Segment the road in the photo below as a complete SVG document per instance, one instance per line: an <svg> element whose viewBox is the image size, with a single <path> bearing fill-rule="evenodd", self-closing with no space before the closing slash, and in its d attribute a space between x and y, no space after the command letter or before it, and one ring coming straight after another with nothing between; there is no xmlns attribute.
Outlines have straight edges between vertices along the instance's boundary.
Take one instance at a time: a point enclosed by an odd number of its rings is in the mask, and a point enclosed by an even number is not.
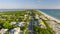
<svg viewBox="0 0 60 34"><path fill-rule="evenodd" d="M33 25L34 23L37 27L39 25L38 20L39 19L34 20L34 17L31 12L30 16L31 16L29 25L28 26L29 32L30 30L29 34L33 34L34 30L33 32Z"/></svg>
<svg viewBox="0 0 60 34"><path fill-rule="evenodd" d="M29 34L33 34L33 20L31 19L29 24L28 26L29 32L30 30Z"/></svg>
<svg viewBox="0 0 60 34"><path fill-rule="evenodd" d="M29 34L33 34L33 21L32 17L30 19L30 21L28 26L29 32L30 30ZM30 13L30 16L32 16L31 14L33 13Z"/></svg>

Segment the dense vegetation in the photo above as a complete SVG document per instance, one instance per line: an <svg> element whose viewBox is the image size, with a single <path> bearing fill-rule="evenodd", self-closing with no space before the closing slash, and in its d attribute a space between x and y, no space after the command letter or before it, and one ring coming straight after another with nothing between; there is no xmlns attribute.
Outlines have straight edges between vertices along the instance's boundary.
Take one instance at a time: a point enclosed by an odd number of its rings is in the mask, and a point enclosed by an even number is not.
<svg viewBox="0 0 60 34"><path fill-rule="evenodd" d="M21 11L10 11L0 12L0 31L3 27L5 29L10 29L5 33L8 34L10 32L7 32L14 28L19 27L19 26L16 25L18 21L19 22L25 22L25 25L21 27L20 28L20 30L24 32L24 30L26 30L26 34L28 34L29 30L27 28L30 22L30 20L31 16L36 16L34 15L37 14L40 16L43 15L41 13L35 10L23 10ZM51 27L46 23L44 19L40 19L43 21L47 28L45 29L46 28L41 28L41 27L33 24L33 30L34 30L33 34L54 34L54 33ZM16 24L12 25L10 23L12 22L16 22ZM25 15L28 15L26 19L25 16ZM32 19L37 20L35 17ZM32 14L30 16L30 12L32 12Z"/></svg>

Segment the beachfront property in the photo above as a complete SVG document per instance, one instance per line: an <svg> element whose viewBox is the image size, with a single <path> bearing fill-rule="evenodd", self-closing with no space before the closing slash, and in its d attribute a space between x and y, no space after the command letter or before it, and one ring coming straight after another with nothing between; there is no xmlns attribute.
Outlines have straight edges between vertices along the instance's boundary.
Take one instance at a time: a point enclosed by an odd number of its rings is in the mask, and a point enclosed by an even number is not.
<svg viewBox="0 0 60 34"><path fill-rule="evenodd" d="M50 27L50 26L52 23L51 22L53 20L50 21L47 18L45 18L44 14L43 15L36 10L9 11L9 12L6 11L6 12L2 12L3 13L2 15L0 15L1 16L1 18L4 18L5 20L0 19L0 21L1 23L0 23L0 31L1 31L1 29L5 28L4 29L8 29L8 32L5 31L4 33L6 33L7 34L8 33L8 34L44 34L45 33L45 34L51 34L52 33L52 34L55 34L54 29L53 29L54 27L52 28L52 27ZM3 14L5 14L4 16ZM50 22L50 25L49 25ZM53 21L55 23L54 21ZM3 15L3 16L2 15ZM48 21L49 21L49 22ZM44 32L43 31L44 31ZM3 33L3 32L2 32ZM43 33L42 32L43 32Z"/></svg>

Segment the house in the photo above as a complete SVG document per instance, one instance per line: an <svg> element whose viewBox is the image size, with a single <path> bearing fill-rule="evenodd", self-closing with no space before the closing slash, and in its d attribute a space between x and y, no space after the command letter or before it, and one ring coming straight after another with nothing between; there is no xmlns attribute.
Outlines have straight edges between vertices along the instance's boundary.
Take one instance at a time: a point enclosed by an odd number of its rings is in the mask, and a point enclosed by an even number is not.
<svg viewBox="0 0 60 34"><path fill-rule="evenodd" d="M35 16L36 19L39 19L39 15L37 13Z"/></svg>
<svg viewBox="0 0 60 34"><path fill-rule="evenodd" d="M43 16L41 16L39 17L45 20L47 20L47 18Z"/></svg>
<svg viewBox="0 0 60 34"><path fill-rule="evenodd" d="M25 14L24 16L27 17L29 15Z"/></svg>
<svg viewBox="0 0 60 34"><path fill-rule="evenodd" d="M1 29L0 32L0 34L5 34L8 29Z"/></svg>
<svg viewBox="0 0 60 34"><path fill-rule="evenodd" d="M20 28L18 26L17 28L11 29L9 33L10 34L19 34L20 32Z"/></svg>
<svg viewBox="0 0 60 34"><path fill-rule="evenodd" d="M24 18L27 18L28 15L26 14L25 13Z"/></svg>
<svg viewBox="0 0 60 34"><path fill-rule="evenodd" d="M24 26L25 24L25 22L19 22L18 21L17 26Z"/></svg>
<svg viewBox="0 0 60 34"><path fill-rule="evenodd" d="M10 22L11 25L13 25L17 23L13 21L14 22Z"/></svg>

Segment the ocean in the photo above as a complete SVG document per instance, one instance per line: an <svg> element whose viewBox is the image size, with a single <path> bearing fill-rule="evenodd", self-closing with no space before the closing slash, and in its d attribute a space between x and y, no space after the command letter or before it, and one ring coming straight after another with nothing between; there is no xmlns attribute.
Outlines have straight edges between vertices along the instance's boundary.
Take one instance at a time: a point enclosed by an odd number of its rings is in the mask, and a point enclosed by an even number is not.
<svg viewBox="0 0 60 34"><path fill-rule="evenodd" d="M60 9L38 9L41 11L55 18L60 20Z"/></svg>

